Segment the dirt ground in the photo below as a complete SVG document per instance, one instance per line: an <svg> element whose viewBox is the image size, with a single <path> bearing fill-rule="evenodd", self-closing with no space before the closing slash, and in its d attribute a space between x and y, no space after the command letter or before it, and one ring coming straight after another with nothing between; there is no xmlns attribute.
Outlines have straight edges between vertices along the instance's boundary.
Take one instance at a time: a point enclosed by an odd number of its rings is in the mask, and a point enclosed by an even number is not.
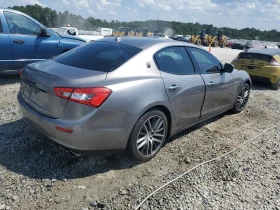
<svg viewBox="0 0 280 210"><path fill-rule="evenodd" d="M168 141L155 158L145 164L137 164L129 160L123 155L105 157L77 158L63 152L47 139L31 130L22 119L18 111L16 97L20 81L19 76L5 76L1 75L0 81L0 209L134 209L147 195L160 186L202 162L211 159L227 152L272 126L280 122L280 91L271 90L267 85L254 82L247 107L242 113L235 115L226 113L200 124L177 135ZM253 142L245 145L233 154L199 168L159 192L141 206L142 209L276 209L280 210L280 152L279 133L280 127L276 127L257 139ZM228 49L212 48L211 52L223 62L230 62L241 51Z"/></svg>

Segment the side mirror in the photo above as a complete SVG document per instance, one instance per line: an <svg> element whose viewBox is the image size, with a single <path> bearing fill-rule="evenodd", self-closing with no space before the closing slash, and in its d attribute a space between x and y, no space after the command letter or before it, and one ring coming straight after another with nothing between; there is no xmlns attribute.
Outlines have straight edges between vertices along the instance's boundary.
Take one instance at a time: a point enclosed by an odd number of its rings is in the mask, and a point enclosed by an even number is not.
<svg viewBox="0 0 280 210"><path fill-rule="evenodd" d="M225 63L224 66L223 71L228 73L232 73L234 69L234 66L231 64Z"/></svg>
<svg viewBox="0 0 280 210"><path fill-rule="evenodd" d="M41 27L41 35L44 36L50 36L50 33L49 35L45 27Z"/></svg>

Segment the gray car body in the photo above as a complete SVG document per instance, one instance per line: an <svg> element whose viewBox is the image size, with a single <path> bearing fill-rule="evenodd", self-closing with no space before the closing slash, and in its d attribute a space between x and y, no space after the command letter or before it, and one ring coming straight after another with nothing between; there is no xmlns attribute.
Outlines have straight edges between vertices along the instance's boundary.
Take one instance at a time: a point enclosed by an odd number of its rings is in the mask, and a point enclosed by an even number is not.
<svg viewBox="0 0 280 210"><path fill-rule="evenodd" d="M34 129L66 148L81 154L88 155L111 154L124 151L126 147L132 130L138 119L147 111L154 108L161 109L166 115L169 122L169 136L211 117L230 110L234 104L241 86L246 82L251 85L250 77L245 71L235 70L231 73L222 72L202 75L198 73L191 75L173 75L159 70L153 56L156 52L165 47L176 46L192 47L202 49L198 46L186 43L152 38L123 38L120 43L137 47L143 50L114 71L107 73L74 68L57 63L51 60L30 64L23 71L23 77L22 86L18 96L19 107L24 120ZM56 97L53 87L96 87L102 86L112 89L112 93L100 108L95 108ZM27 81L34 82L40 91L33 97L31 92L30 98L23 95L22 90ZM72 129L74 133L67 133L57 130L55 126ZM175 84L180 88L175 91L171 91L167 88ZM114 37L98 41L115 42Z"/></svg>

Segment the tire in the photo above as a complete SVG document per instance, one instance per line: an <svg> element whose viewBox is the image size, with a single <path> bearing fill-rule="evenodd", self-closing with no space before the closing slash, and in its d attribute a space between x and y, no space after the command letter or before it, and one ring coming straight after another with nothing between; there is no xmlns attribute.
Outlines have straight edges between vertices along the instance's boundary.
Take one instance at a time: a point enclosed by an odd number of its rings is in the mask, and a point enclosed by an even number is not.
<svg viewBox="0 0 280 210"><path fill-rule="evenodd" d="M199 39L194 43L197 45L201 45L201 40Z"/></svg>
<svg viewBox="0 0 280 210"><path fill-rule="evenodd" d="M215 40L212 44L212 47L217 47L218 46L218 42L216 41Z"/></svg>
<svg viewBox="0 0 280 210"><path fill-rule="evenodd" d="M165 141L167 137L168 125L167 119L164 113L157 109L152 109L141 116L136 123L134 127L130 136L126 150L128 157L132 160L138 162L145 162L150 160L158 153Z"/></svg>
<svg viewBox="0 0 280 210"><path fill-rule="evenodd" d="M278 83L272 84L271 83L271 88L275 90L279 90L280 88L280 79L276 82Z"/></svg>
<svg viewBox="0 0 280 210"><path fill-rule="evenodd" d="M222 42L221 48L225 48L226 46L226 42Z"/></svg>
<svg viewBox="0 0 280 210"><path fill-rule="evenodd" d="M240 89L237 96L233 107L231 111L235 114L238 113L239 113L244 110L247 104L249 98L250 92L250 86L246 83L244 83Z"/></svg>

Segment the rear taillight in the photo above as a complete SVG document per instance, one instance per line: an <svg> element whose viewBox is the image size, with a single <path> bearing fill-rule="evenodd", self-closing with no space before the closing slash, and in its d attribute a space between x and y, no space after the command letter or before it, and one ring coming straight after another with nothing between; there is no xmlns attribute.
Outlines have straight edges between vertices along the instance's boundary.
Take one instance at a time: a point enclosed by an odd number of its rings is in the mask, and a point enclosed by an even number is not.
<svg viewBox="0 0 280 210"><path fill-rule="evenodd" d="M235 58L232 60L238 62L239 60L239 53L236 58Z"/></svg>
<svg viewBox="0 0 280 210"><path fill-rule="evenodd" d="M54 90L57 96L68 100L87 105L95 107L100 107L105 101L108 98L112 91L108 88L104 87L81 88L67 88L55 87Z"/></svg>
<svg viewBox="0 0 280 210"><path fill-rule="evenodd" d="M20 69L20 78L23 78L23 69L24 68Z"/></svg>
<svg viewBox="0 0 280 210"><path fill-rule="evenodd" d="M272 58L269 64L271 66L280 66L280 63L278 62L273 58Z"/></svg>
<svg viewBox="0 0 280 210"><path fill-rule="evenodd" d="M69 99L70 96L74 89L75 88L63 88L55 87L54 90L57 96L58 96L65 99Z"/></svg>

